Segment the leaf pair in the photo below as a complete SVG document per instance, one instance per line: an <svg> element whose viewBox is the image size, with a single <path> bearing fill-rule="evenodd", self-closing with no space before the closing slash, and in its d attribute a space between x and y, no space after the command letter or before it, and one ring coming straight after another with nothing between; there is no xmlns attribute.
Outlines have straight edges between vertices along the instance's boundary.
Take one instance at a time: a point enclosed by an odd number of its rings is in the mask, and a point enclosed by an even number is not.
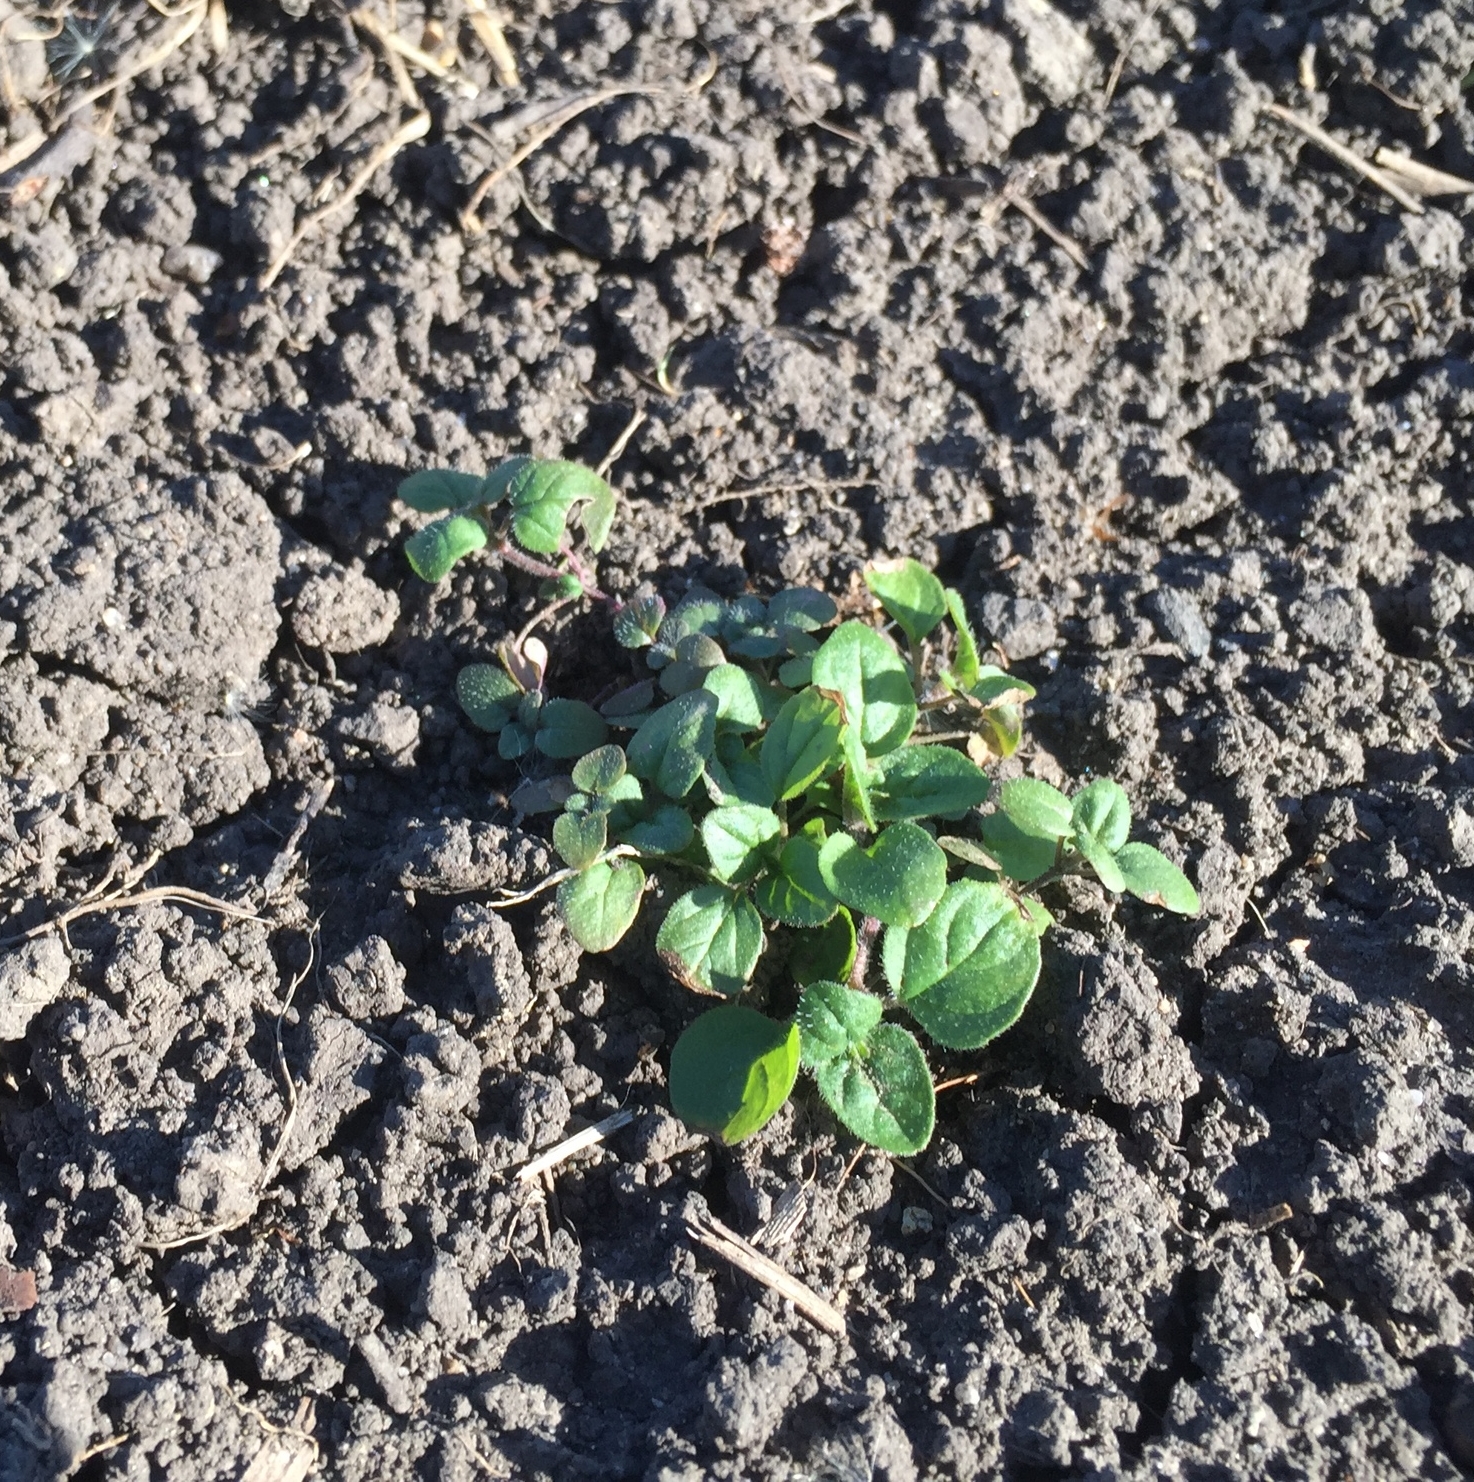
<svg viewBox="0 0 1474 1482"><path fill-rule="evenodd" d="M1030 883L1076 854L1085 861L1108 890L1131 895L1179 914L1196 915L1201 908L1198 894L1181 870L1151 845L1127 842L1132 814L1124 789L1110 779L1097 779L1080 790L1072 801L1053 786L1035 779L1021 778L1003 784L999 809L984 819L981 831L986 850L1004 874L1021 883Z"/></svg>

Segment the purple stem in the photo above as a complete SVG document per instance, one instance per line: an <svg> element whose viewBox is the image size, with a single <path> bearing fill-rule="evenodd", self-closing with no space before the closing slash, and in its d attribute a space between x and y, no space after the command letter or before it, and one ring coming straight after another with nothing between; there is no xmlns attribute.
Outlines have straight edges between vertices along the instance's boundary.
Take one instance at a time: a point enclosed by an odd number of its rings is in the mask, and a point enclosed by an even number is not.
<svg viewBox="0 0 1474 1482"><path fill-rule="evenodd" d="M857 932L855 956L849 978L849 987L856 991L863 991L873 944L879 932L881 923L878 919L868 915L863 917Z"/></svg>

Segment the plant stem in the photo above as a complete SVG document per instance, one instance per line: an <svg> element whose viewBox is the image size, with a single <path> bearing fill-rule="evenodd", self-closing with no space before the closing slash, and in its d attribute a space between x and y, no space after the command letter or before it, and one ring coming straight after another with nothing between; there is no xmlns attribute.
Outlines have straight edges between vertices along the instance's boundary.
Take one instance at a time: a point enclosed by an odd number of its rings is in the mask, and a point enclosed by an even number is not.
<svg viewBox="0 0 1474 1482"><path fill-rule="evenodd" d="M617 607L621 605L617 600L601 590L596 584L592 568L569 546L565 545L561 552L574 576L580 581L587 595L593 599Z"/></svg>
<svg viewBox="0 0 1474 1482"><path fill-rule="evenodd" d="M508 540L504 539L495 548L496 553L509 564L527 572L551 580L559 580L570 573L530 556L523 552Z"/></svg>
<svg viewBox="0 0 1474 1482"><path fill-rule="evenodd" d="M869 965L871 951L881 925L878 919L868 915L862 917L856 936L856 948L854 960L849 977L849 987L856 991L863 991Z"/></svg>

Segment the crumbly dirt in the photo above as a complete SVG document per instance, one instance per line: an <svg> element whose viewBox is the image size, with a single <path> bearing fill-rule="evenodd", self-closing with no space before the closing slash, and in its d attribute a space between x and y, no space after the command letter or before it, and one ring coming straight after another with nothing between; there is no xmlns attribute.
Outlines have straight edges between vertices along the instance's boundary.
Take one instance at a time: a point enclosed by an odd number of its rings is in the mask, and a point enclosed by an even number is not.
<svg viewBox="0 0 1474 1482"><path fill-rule="evenodd" d="M523 87L501 88L468 27L461 36L475 97L421 76L433 124L258 292L256 277L335 178L347 182L403 116L391 74L326 5L231 5L228 51L214 55L208 26L129 90L62 179L8 191L0 231L0 1264L36 1274L36 1305L0 1318L0 1476L234 1480L299 1412L329 1477L472 1479L1438 1478L1474 1473L1474 750L1474 328L1467 296L1468 196L1410 215L1261 112L1279 101L1369 154L1381 144L1474 178L1474 6L1467 0L1363 0L1299 6L1088 0L871 0L807 7L699 0L509 6ZM404 566L396 481L424 465L479 469L515 451L601 460L637 406L648 416L611 472L627 503L602 571L613 590L815 582L842 596L879 552L937 562L1039 697L1019 769L1056 781L1120 777L1152 838L1194 874L1206 913L1185 924L1082 890L1067 898L1025 1021L983 1052L946 1058L936 1141L911 1169L856 1149L806 1089L753 1141L730 1151L693 1138L663 1109L667 1048L699 1006L637 953L582 958L542 900L498 914L493 892L537 883L552 857L504 801L519 778L456 711L453 676L532 612L531 586L474 559L432 591ZM849 1317L839 1342L687 1241L684 1216L704 1209L751 1235L790 1184L810 1180L813 1209L781 1261ZM457 224L473 183L516 145L515 110L616 85L487 194L480 236ZM264 908L249 921L167 898L80 917L66 932L16 939L100 884L140 879ZM592 694L621 660L595 616L572 616L549 633L557 688ZM539 1192L512 1176L534 1152L622 1106L635 1120ZM45 87L46 54L20 41L7 54L22 99ZM167 21L139 4L115 15L120 55ZM308 797L334 783L289 869L273 869ZM1067 252L998 195L1009 185L1075 245Z"/></svg>

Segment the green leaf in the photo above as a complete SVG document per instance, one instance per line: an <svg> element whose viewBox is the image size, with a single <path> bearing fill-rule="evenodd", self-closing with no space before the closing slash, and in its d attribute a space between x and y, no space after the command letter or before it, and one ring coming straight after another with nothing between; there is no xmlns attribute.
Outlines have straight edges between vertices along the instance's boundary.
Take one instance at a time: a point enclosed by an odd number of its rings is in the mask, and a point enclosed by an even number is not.
<svg viewBox="0 0 1474 1482"><path fill-rule="evenodd" d="M816 631L834 621L838 614L837 606L828 595L814 588L800 587L784 589L774 596L767 605L767 619L777 626L807 632Z"/></svg>
<svg viewBox="0 0 1474 1482"><path fill-rule="evenodd" d="M600 861L558 887L557 898L560 913L572 936L585 950L599 952L611 949L627 932L638 912L645 884L645 874L637 863L622 859L616 862Z"/></svg>
<svg viewBox="0 0 1474 1482"><path fill-rule="evenodd" d="M468 718L479 728L491 733L499 732L513 718L522 696L522 691L501 667L474 663L465 667L459 672L456 682L457 699Z"/></svg>
<svg viewBox="0 0 1474 1482"><path fill-rule="evenodd" d="M507 760L517 760L531 751L534 745L534 732L520 721L510 721L501 731L498 740L498 755Z"/></svg>
<svg viewBox="0 0 1474 1482"><path fill-rule="evenodd" d="M935 1122L935 1094L924 1054L913 1036L898 1025L882 1022L869 1034L863 1056L839 1056L820 1066L814 1073L821 1095L839 1119L856 1137L895 1156L909 1156L922 1150L930 1140Z"/></svg>
<svg viewBox="0 0 1474 1482"><path fill-rule="evenodd" d="M433 469L418 472L403 480L397 490L398 498L413 509L425 513L439 513L446 510L457 509L476 501L484 483L483 477L446 469Z"/></svg>
<svg viewBox="0 0 1474 1482"><path fill-rule="evenodd" d="M873 773L857 732L846 724L842 734L842 742L847 764L843 775L842 808L846 825L874 831L877 826L870 789L873 778Z"/></svg>
<svg viewBox="0 0 1474 1482"><path fill-rule="evenodd" d="M1011 673L995 666L985 665L979 669L978 676L968 690L973 697L987 707L1005 704L1020 704L1036 697L1036 688Z"/></svg>
<svg viewBox="0 0 1474 1482"><path fill-rule="evenodd" d="M899 561L874 564L865 570L865 581L870 590L881 602L889 616L901 627L912 644L918 644L946 617L948 608L944 588L936 576L915 559L907 558Z"/></svg>
<svg viewBox="0 0 1474 1482"><path fill-rule="evenodd" d="M1023 718L1021 708L1014 705L995 705L983 713L979 727L979 736L994 754L1005 760L1015 753L1022 739L1023 731Z"/></svg>
<svg viewBox="0 0 1474 1482"><path fill-rule="evenodd" d="M810 838L798 836L787 839L775 867L758 884L754 891L754 902L765 915L787 926L802 928L820 928L834 917L840 905L824 882L819 866L819 845Z"/></svg>
<svg viewBox="0 0 1474 1482"><path fill-rule="evenodd" d="M605 794L615 787L626 774L626 759L622 748L617 745L605 745L589 752L576 763L572 771L573 783L582 791L595 794Z"/></svg>
<svg viewBox="0 0 1474 1482"><path fill-rule="evenodd" d="M431 583L440 581L462 557L485 546L487 542L487 532L479 521L468 516L452 515L436 521L420 530L405 543L405 554L413 570L424 580Z"/></svg>
<svg viewBox="0 0 1474 1482"><path fill-rule="evenodd" d="M569 759L582 756L602 744L609 733L606 722L592 707L580 701L552 698L541 707L536 740L537 749L547 756L556 759Z"/></svg>
<svg viewBox="0 0 1474 1482"><path fill-rule="evenodd" d="M598 475L580 464L558 460L529 460L508 479L513 534L518 543L527 550L546 555L557 554L564 544L567 517L575 504L584 503L581 519L588 544L597 553L605 542L614 517L616 501L613 489Z"/></svg>
<svg viewBox="0 0 1474 1482"><path fill-rule="evenodd" d="M720 635L727 609L722 599L704 587L694 586L662 623L659 633L660 642L673 650L684 637L699 634L715 638Z"/></svg>
<svg viewBox="0 0 1474 1482"><path fill-rule="evenodd" d="M1127 842L1131 820L1131 810L1128 797L1123 788L1113 780L1101 778L1088 784L1077 793L1072 801L1072 822L1076 833L1088 833L1107 851L1113 854Z"/></svg>
<svg viewBox="0 0 1474 1482"><path fill-rule="evenodd" d="M765 944L761 919L749 900L737 892L717 884L700 886L677 899L668 912L657 936L656 950L671 972L691 989L734 999L740 994L750 978Z"/></svg>
<svg viewBox="0 0 1474 1482"><path fill-rule="evenodd" d="M916 926L925 920L942 896L946 886L947 857L931 837L915 823L901 822L889 825L868 850L862 849L852 836L843 832L826 841L820 852L820 868L825 884L841 902L890 926Z"/></svg>
<svg viewBox="0 0 1474 1482"><path fill-rule="evenodd" d="M565 574L543 581L538 587L538 596L541 601L551 603L560 603L583 595L585 590L581 581L571 574Z"/></svg>
<svg viewBox="0 0 1474 1482"><path fill-rule="evenodd" d="M694 690L661 707L640 726L627 747L628 767L638 777L652 782L668 797L677 800L684 798L701 774L713 751L718 698L706 690Z"/></svg>
<svg viewBox="0 0 1474 1482"><path fill-rule="evenodd" d="M702 687L716 696L718 701L717 721L720 728L739 732L749 732L759 728L778 713L782 698L777 691L744 668L730 664L722 664L706 671L701 681Z"/></svg>
<svg viewBox="0 0 1474 1482"><path fill-rule="evenodd" d="M776 815L767 809L739 803L715 808L701 823L701 833L713 871L719 878L730 884L742 884L752 879L769 862L772 851L768 847L780 834L782 825Z"/></svg>
<svg viewBox="0 0 1474 1482"><path fill-rule="evenodd" d="M956 589L948 587L944 591L948 613L957 635L957 643L950 678L957 687L968 691L977 682L980 671L979 653L975 637L967 618L962 597Z"/></svg>
<svg viewBox="0 0 1474 1482"><path fill-rule="evenodd" d="M636 649L650 646L655 640L666 614L665 602L657 595L649 594L632 599L615 611L612 622L615 639L623 648Z"/></svg>
<svg viewBox="0 0 1474 1482"><path fill-rule="evenodd" d="M707 673L725 664L725 655L719 643L706 635L698 633L684 638L677 644L673 661L660 673L660 686L665 693L675 696L701 686Z"/></svg>
<svg viewBox="0 0 1474 1482"><path fill-rule="evenodd" d="M746 751L724 760L721 753L719 737L718 753L708 761L705 776L707 791L718 806L740 803L770 809L776 800L754 756Z"/></svg>
<svg viewBox="0 0 1474 1482"><path fill-rule="evenodd" d="M946 852L970 865L987 870L996 871L1000 869L998 862L980 845L969 839L957 836L937 835L937 842Z"/></svg>
<svg viewBox="0 0 1474 1482"><path fill-rule="evenodd" d="M816 690L807 690L789 698L779 710L762 741L760 759L764 777L779 801L788 800L803 792L837 760L841 745L842 722L839 707Z"/></svg>
<svg viewBox="0 0 1474 1482"><path fill-rule="evenodd" d="M1183 872L1158 850L1143 843L1128 843L1116 852L1115 861L1122 873L1125 889L1134 896L1146 902L1179 914L1194 916L1200 913L1201 903L1197 892Z"/></svg>
<svg viewBox="0 0 1474 1482"><path fill-rule="evenodd" d="M674 804L659 805L650 817L625 825L617 830L619 840L632 846L645 854L660 856L679 854L691 844L695 836L695 827L686 811Z"/></svg>
<svg viewBox="0 0 1474 1482"><path fill-rule="evenodd" d="M835 1059L862 1051L868 1038L883 1020L883 1002L873 994L852 990L834 981L817 981L809 984L802 993L796 1013L796 1021L800 1034L800 1058L804 1068L813 1070Z"/></svg>
<svg viewBox="0 0 1474 1482"><path fill-rule="evenodd" d="M1073 812L1068 799L1059 790L1044 782L1029 778L1018 778L1003 784L1000 793L999 807L1023 832L1042 838L1069 840L1073 831Z"/></svg>
<svg viewBox="0 0 1474 1482"><path fill-rule="evenodd" d="M847 979L854 962L857 944L854 923L849 911L841 906L831 921L821 929L805 931L798 938L789 960L789 970L796 984L802 987L815 981Z"/></svg>
<svg viewBox="0 0 1474 1482"><path fill-rule="evenodd" d="M566 865L575 870L584 870L594 862L604 850L607 840L607 817L602 811L577 813L565 812L556 819L553 826L553 842L556 850Z"/></svg>
<svg viewBox="0 0 1474 1482"><path fill-rule="evenodd" d="M876 820L887 821L939 816L955 821L986 800L991 786L988 778L970 759L953 748L936 745L908 745L880 759L876 766L877 776L870 789Z"/></svg>
<svg viewBox="0 0 1474 1482"><path fill-rule="evenodd" d="M625 688L616 693L598 707L602 715L623 725L633 724L632 717L643 715L654 701L656 690L654 681L646 679Z"/></svg>
<svg viewBox="0 0 1474 1482"><path fill-rule="evenodd" d="M725 1005L702 1014L683 1033L672 1050L669 1086L672 1109L692 1129L716 1134L729 1146L760 1130L786 1101L796 1078L799 1061L799 1032L797 1026L780 1024L745 1006Z"/></svg>
<svg viewBox="0 0 1474 1482"><path fill-rule="evenodd" d="M850 620L832 632L813 658L812 682L817 688L836 693L843 701L845 722L859 735L866 752L873 757L891 751L905 742L915 725L917 708L906 668L897 650L882 634L862 623Z"/></svg>
<svg viewBox="0 0 1474 1482"><path fill-rule="evenodd" d="M883 962L886 976L901 1002L936 1042L953 1049L977 1049L1011 1026L1022 1012L1037 981L1041 962L1038 932L999 885L966 879L950 884L930 918L914 929L890 928L884 937Z"/></svg>
<svg viewBox="0 0 1474 1482"><path fill-rule="evenodd" d="M983 818L980 827L983 843L988 854L1007 877L1021 883L1028 883L1053 868L1059 857L1059 843L1056 838L1025 833L1007 814L995 812Z"/></svg>
<svg viewBox="0 0 1474 1482"><path fill-rule="evenodd" d="M811 654L788 659L778 668L777 675L780 684L792 690L799 690L809 685L812 681L812 670L813 662Z"/></svg>

